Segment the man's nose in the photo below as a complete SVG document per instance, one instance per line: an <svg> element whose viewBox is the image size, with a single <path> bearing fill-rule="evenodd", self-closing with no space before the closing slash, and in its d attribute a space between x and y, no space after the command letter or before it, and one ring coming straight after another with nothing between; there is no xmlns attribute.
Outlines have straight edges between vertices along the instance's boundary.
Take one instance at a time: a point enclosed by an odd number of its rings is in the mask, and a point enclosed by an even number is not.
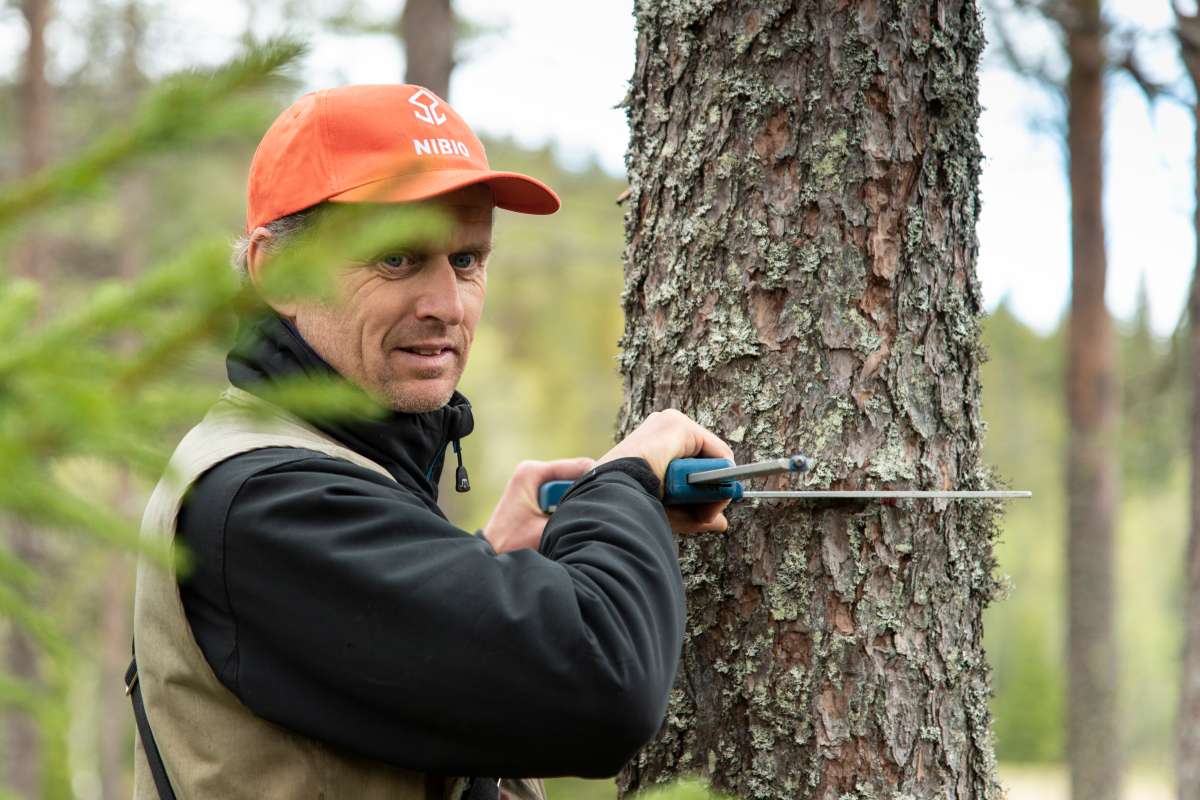
<svg viewBox="0 0 1200 800"><path fill-rule="evenodd" d="M461 283L453 267L446 256L439 256L432 259L423 272L424 277L416 306L416 314L418 318L438 319L447 325L457 325L461 323L465 314L461 296Z"/></svg>

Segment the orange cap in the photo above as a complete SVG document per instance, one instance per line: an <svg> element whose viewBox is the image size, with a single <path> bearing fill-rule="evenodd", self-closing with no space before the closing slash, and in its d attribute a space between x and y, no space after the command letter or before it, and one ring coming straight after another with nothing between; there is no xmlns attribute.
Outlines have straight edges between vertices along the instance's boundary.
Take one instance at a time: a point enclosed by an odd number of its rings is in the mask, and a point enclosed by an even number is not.
<svg viewBox="0 0 1200 800"><path fill-rule="evenodd" d="M297 100L274 121L257 147L250 168L248 182L247 233L266 223L324 201L392 203L422 200L469 185L487 183L498 207L522 213L551 214L561 206L558 196L542 182L523 174L490 170L483 145L459 115L446 102L421 86L411 85L354 85L308 93Z"/></svg>

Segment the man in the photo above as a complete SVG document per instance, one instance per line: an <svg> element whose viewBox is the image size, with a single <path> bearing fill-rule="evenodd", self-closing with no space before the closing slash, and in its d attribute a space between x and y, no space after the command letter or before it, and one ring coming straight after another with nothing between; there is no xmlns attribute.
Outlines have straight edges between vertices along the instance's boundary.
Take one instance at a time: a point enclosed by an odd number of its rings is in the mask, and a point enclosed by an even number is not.
<svg viewBox="0 0 1200 800"><path fill-rule="evenodd" d="M262 291L277 255L337 204L365 203L402 212L415 203L438 209L450 218L449 230L414 247L330 264L333 296L319 300L263 291L261 312L246 320L227 362L231 387L178 448L145 513L143 535L184 540L194 565L182 581L144 564L139 569L135 613L136 666L129 677L139 724L135 796L215 798L538 798L542 775L611 775L654 734L662 721L682 642L683 594L671 531L724 530L723 505L666 514L658 490L669 460L697 455L733 458L726 444L677 411L657 412L602 458L520 464L480 536L450 525L437 505L437 484L447 448L457 455L459 490L468 488L459 440L472 431L470 405L455 388L467 361L486 292L494 206L525 213L553 213L560 203L550 188L528 176L491 171L479 140L449 106L420 86L356 86L307 94L279 116L258 147L249 174L247 234L237 253L249 283ZM386 415L319 417L268 403L260 396L297 377L347 381L386 410ZM536 488L552 478L577 481L550 519L537 509Z"/></svg>

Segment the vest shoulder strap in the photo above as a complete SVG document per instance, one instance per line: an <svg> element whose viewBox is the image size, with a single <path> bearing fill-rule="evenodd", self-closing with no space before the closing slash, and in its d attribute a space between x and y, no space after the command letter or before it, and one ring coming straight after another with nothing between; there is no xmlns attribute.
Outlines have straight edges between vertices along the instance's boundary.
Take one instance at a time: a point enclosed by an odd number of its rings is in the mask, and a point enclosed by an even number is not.
<svg viewBox="0 0 1200 800"><path fill-rule="evenodd" d="M384 467L339 443L289 412L239 388L230 386L223 393L202 421L186 435L171 458L167 471L189 482L216 463L243 452L270 447L294 447L313 450L354 463L394 480Z"/></svg>

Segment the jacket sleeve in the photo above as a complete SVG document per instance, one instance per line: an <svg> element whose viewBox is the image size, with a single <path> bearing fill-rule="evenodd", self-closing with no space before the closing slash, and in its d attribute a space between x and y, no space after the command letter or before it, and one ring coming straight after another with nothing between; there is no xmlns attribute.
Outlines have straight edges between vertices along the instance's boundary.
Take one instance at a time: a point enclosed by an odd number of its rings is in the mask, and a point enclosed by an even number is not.
<svg viewBox="0 0 1200 800"><path fill-rule="evenodd" d="M221 681L257 714L301 733L408 768L447 774L533 776L613 774L659 729L681 650L685 602L675 547L662 505L631 473L616 468L579 480L546 526L541 548L497 555L484 540L454 527L410 492L357 465L302 450L294 458L250 474L220 465L197 482L185 505L210 512L180 516L180 535L197 551L196 581L207 580L208 590L187 587L184 603L197 640ZM223 525L214 525L211 510L226 507ZM227 637L212 635L223 624Z"/></svg>

